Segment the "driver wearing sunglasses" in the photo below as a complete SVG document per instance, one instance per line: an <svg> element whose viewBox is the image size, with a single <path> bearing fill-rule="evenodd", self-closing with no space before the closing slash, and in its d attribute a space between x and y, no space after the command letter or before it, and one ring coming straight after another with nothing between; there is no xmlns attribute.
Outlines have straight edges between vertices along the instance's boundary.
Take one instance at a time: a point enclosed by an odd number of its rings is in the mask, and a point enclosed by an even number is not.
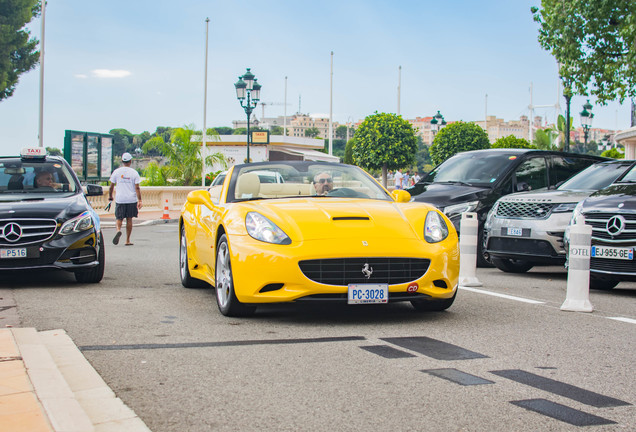
<svg viewBox="0 0 636 432"><path fill-rule="evenodd" d="M327 195L327 193L333 189L333 181L331 175L325 172L321 172L314 177L313 185L317 195Z"/></svg>

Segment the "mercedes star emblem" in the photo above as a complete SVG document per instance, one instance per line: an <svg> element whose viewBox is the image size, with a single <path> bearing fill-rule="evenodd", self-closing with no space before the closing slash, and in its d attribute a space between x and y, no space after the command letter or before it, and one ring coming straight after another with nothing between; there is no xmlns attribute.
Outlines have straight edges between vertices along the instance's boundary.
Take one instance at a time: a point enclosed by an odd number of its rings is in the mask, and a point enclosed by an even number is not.
<svg viewBox="0 0 636 432"><path fill-rule="evenodd" d="M606 225L606 230L612 237L617 236L621 234L625 228L626 221L625 221L624 217L620 215L612 216L608 221Z"/></svg>
<svg viewBox="0 0 636 432"><path fill-rule="evenodd" d="M22 234L22 230L19 224L13 222L5 225L2 231L4 238L8 241L13 243L17 241L21 238Z"/></svg>

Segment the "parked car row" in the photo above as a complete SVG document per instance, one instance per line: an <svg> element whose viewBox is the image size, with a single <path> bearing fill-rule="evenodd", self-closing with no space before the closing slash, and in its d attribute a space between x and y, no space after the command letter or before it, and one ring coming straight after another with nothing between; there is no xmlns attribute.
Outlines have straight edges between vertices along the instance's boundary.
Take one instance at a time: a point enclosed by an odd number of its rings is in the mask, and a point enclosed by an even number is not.
<svg viewBox="0 0 636 432"><path fill-rule="evenodd" d="M440 164L424 177L413 187L406 189L413 197L414 201L431 203L445 213L453 223L458 231L462 212L477 212L479 224L479 236L477 257L479 266L491 266L487 251L483 247L483 229L489 212L497 200L503 196L516 192L533 191L540 189L554 189L574 175L591 165L609 159L590 155L528 149L487 149L459 153Z"/></svg>

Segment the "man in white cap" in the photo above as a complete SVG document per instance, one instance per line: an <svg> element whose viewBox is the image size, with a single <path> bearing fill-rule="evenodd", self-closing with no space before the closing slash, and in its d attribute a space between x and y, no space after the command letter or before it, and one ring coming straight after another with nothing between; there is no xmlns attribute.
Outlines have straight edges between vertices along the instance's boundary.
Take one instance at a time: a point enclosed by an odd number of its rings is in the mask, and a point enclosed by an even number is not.
<svg viewBox="0 0 636 432"><path fill-rule="evenodd" d="M126 152L121 156L122 166L113 171L110 178L109 197L109 201L113 201L113 192L115 191L115 200L116 206L115 210L116 224L117 231L113 239L113 244L118 245L122 233L121 231L123 219L126 219L126 246L134 244L131 241L131 236L133 225L133 217L138 217L138 212L142 206L140 184L140 177L137 171L131 167L132 157L130 153Z"/></svg>

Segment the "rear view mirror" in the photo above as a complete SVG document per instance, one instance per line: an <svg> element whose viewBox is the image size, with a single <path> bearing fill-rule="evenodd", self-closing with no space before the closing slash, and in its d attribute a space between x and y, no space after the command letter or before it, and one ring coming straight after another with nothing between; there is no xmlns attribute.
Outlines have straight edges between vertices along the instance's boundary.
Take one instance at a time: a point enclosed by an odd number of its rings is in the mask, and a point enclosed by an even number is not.
<svg viewBox="0 0 636 432"><path fill-rule="evenodd" d="M26 170L22 167L8 167L4 169L4 174L9 175L18 175L25 174Z"/></svg>

